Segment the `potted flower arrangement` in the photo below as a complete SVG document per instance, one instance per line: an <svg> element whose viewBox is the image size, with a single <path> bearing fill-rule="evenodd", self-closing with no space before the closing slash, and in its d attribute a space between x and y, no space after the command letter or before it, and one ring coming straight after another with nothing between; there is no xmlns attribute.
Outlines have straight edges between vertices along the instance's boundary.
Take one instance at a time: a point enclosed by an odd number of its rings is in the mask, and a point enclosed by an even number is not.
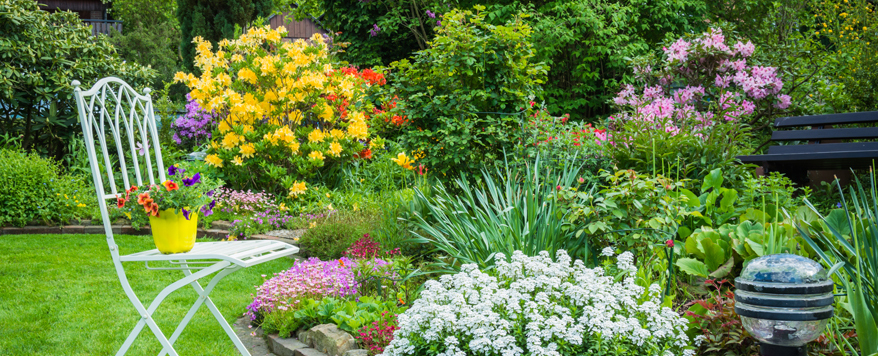
<svg viewBox="0 0 878 356"><path fill-rule="evenodd" d="M166 254L189 252L193 247L196 239L198 215L199 211L206 216L211 215L215 203L213 196L215 185L207 182L203 182L200 173L190 176L185 175L185 169L172 165L168 170L168 179L160 184L148 186L142 189L134 185L127 190L124 198L117 198L117 207L121 209L130 201L136 197L136 202L141 208L131 209L133 213L146 215L149 220L155 244L159 251Z"/></svg>

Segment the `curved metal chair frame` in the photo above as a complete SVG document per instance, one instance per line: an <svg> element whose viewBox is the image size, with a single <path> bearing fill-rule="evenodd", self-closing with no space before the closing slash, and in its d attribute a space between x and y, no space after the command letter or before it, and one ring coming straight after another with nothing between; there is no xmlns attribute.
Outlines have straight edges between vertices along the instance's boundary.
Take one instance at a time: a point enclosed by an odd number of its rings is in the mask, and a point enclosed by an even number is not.
<svg viewBox="0 0 878 356"><path fill-rule="evenodd" d="M78 81L73 81L74 93L108 245L114 265L123 289L141 317L116 355L124 355L145 326L149 327L163 347L159 355L179 355L172 346L201 305L206 305L242 355L251 355L208 296L222 278L237 270L296 253L298 248L280 241L245 241L196 243L191 252L167 255L152 250L121 256L113 236L106 200L117 198L135 182L137 186L161 183L166 179L149 88L144 90L144 95L137 94L133 88L119 78L108 77L100 80L90 89L82 91ZM184 277L165 287L146 308L138 298L128 282L122 262L144 262L148 270L182 270ZM152 317L162 301L174 291L187 285L192 286L199 296L169 339L165 336ZM118 168L125 189L118 190L114 168ZM217 273L204 288L198 280ZM172 267L155 267L148 264L161 261ZM146 172L142 172L138 155L143 155ZM109 187L109 192L105 189L104 177Z"/></svg>

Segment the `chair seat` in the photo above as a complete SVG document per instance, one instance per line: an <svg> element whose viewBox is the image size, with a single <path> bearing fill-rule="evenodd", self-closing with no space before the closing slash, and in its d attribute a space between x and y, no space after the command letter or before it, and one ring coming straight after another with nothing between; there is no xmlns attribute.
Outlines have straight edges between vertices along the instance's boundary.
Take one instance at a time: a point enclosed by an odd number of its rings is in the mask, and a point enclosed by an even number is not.
<svg viewBox="0 0 878 356"><path fill-rule="evenodd" d="M218 260L224 260L245 268L278 258L290 255L298 252L299 248L281 241L255 240L253 241L232 241L196 243L191 251L185 253L163 254L156 249L120 256L120 260L124 262L175 261Z"/></svg>

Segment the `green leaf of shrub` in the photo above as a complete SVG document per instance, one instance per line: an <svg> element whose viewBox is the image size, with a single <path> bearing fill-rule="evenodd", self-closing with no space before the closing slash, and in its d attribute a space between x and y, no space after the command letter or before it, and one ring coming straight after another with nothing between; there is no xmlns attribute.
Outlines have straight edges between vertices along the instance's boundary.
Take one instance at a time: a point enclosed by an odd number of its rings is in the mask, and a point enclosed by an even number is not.
<svg viewBox="0 0 878 356"><path fill-rule="evenodd" d="M709 272L706 265L702 262L695 259L689 258L681 258L676 261L675 265L681 270L686 273L692 275L701 277L708 278Z"/></svg>

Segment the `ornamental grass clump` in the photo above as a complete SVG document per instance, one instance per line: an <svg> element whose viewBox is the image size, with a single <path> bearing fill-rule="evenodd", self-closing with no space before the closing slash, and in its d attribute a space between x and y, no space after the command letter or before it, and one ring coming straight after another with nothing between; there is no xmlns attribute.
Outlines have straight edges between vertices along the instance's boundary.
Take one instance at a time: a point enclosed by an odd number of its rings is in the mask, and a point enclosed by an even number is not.
<svg viewBox="0 0 878 356"><path fill-rule="evenodd" d="M686 332L688 321L669 308L661 306L660 286L656 285L646 288L636 285L628 265L618 267L626 273L621 281L605 274L602 268L588 269L581 260L572 261L565 251L559 249L555 263L546 251L531 258L517 250L508 261L504 255L497 256L494 270L487 273L481 271L473 264L463 265L461 273L442 276L439 281L431 280L426 282L420 296L407 311L397 316L400 329L394 333L394 338L381 355L556 355L695 355Z"/></svg>

